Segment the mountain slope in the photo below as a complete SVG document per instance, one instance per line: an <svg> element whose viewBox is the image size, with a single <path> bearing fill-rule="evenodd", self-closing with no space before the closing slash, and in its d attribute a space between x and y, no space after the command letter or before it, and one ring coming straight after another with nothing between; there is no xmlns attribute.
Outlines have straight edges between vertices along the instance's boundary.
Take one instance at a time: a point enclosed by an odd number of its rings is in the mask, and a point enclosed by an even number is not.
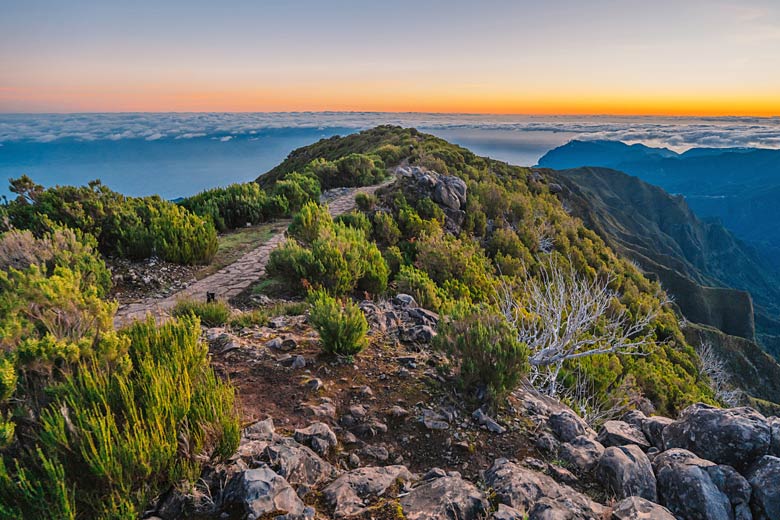
<svg viewBox="0 0 780 520"><path fill-rule="evenodd" d="M716 217L740 239L748 242L761 252L776 268L780 266L780 230L775 223L780 220L780 205L776 204L780 191L780 150L740 148L696 148L679 155L666 149L652 148L613 141L572 141L549 152L539 160L539 166L557 169L565 169L583 166L596 166L616 169L639 177L645 181L663 187L667 192L683 194L694 212L701 217Z"/></svg>
<svg viewBox="0 0 780 520"><path fill-rule="evenodd" d="M685 317L694 324L685 329L689 341L704 341L714 344L726 359L743 387L756 397L771 400L780 390L774 382L780 377L780 366L756 344L756 330L764 348L777 357L779 353L773 335L779 324L772 317L780 300L780 279L758 254L717 223L698 219L682 197L669 195L661 189L618 171L601 168L579 168L561 171L542 170L545 176L564 187L561 196L564 204L590 228L595 230L613 249L636 262L646 273L655 275L671 295ZM754 294L757 301L769 303L771 308L758 303L754 309L750 294Z"/></svg>

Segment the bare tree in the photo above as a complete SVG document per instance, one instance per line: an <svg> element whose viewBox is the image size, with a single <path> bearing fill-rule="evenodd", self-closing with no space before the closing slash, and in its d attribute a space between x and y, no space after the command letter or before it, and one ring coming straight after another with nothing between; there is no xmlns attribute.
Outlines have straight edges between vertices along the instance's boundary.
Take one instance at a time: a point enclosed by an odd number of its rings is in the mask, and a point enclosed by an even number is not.
<svg viewBox="0 0 780 520"><path fill-rule="evenodd" d="M699 358L701 372L709 378L710 382L710 386L715 393L717 399L729 406L739 406L743 399L743 392L735 388L731 382L731 377L726 369L725 364L722 358L710 343L703 343L695 348Z"/></svg>
<svg viewBox="0 0 780 520"><path fill-rule="evenodd" d="M643 349L648 343L651 332L647 327L659 313L661 306L633 316L617 300L619 295L608 287L614 278L610 275L606 278L590 280L576 272L570 260L568 269L550 259L541 266L540 277L526 277L516 293L507 283L503 283L499 301L502 313L515 330L520 341L529 347L530 379L534 386L550 395L558 394L558 376L564 362L599 354L625 354L644 355ZM520 294L522 299L515 298L515 294Z"/></svg>

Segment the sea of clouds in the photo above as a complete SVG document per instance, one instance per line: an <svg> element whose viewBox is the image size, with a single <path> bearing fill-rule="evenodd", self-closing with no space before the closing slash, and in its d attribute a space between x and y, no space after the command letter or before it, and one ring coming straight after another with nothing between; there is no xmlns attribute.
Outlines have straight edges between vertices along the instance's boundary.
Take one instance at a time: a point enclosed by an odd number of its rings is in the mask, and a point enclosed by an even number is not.
<svg viewBox="0 0 780 520"><path fill-rule="evenodd" d="M119 113L95 114L0 114L0 143L22 141L45 143L61 140L89 141L134 139L145 140L209 138L223 142L239 139L254 139L257 133L270 129L299 128L319 129L338 128L359 130L381 124L411 126L426 130L487 130L513 133L518 138L524 133L564 133L585 140L604 139L666 147L679 151L694 147L749 147L780 148L780 118L729 117L713 118L579 116L511 116L451 114L338 112L297 112L293 113Z"/></svg>

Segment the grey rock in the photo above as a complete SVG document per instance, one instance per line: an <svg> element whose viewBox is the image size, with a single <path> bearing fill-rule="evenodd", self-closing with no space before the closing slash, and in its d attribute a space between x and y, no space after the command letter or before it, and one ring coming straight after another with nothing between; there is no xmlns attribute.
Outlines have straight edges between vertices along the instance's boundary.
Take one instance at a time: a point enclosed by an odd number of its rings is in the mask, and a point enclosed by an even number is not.
<svg viewBox="0 0 780 520"><path fill-rule="evenodd" d="M383 494L398 481L410 482L417 478L404 466L386 466L384 467L363 467L348 472L340 476L322 490L323 497L328 505L334 509L334 517L341 518L361 513L370 504L370 500Z"/></svg>
<svg viewBox="0 0 780 520"><path fill-rule="evenodd" d="M374 459L380 462L386 462L389 458L389 454L388 450L384 446L374 445L368 445L363 448L360 452L361 454Z"/></svg>
<svg viewBox="0 0 780 520"><path fill-rule="evenodd" d="M412 308L417 307L417 303L413 296L403 293L399 293L394 297L393 302L395 304L403 307L407 307Z"/></svg>
<svg viewBox="0 0 780 520"><path fill-rule="evenodd" d="M664 449L679 448L689 450L704 459L720 464L727 464L739 470L746 470L755 460L768 453L771 440L770 427L765 417L754 410L746 407L726 409L720 409L701 403L690 406L683 411L680 418L666 427L663 431Z"/></svg>
<svg viewBox="0 0 780 520"><path fill-rule="evenodd" d="M534 441L534 446L539 450L549 455L556 456L558 455L560 448L560 443L554 435L545 431L541 431L536 437Z"/></svg>
<svg viewBox="0 0 780 520"><path fill-rule="evenodd" d="M772 417L768 419L768 423L770 427L771 437L770 447L769 454L776 457L780 457L780 418L776 417Z"/></svg>
<svg viewBox="0 0 780 520"><path fill-rule="evenodd" d="M288 356L280 360L281 365L287 367L294 369L298 369L306 367L306 362L304 357L300 355L294 356Z"/></svg>
<svg viewBox="0 0 780 520"><path fill-rule="evenodd" d="M449 425L443 415L437 413L432 410L428 409L424 409L420 418L420 420L427 429L434 430L442 430L449 429Z"/></svg>
<svg viewBox="0 0 780 520"><path fill-rule="evenodd" d="M652 502L640 497L633 496L624 499L617 504L613 509L611 520L675 520L675 516L666 508L658 504Z"/></svg>
<svg viewBox="0 0 780 520"><path fill-rule="evenodd" d="M350 467L355 468L359 467L361 462L361 461L358 455L354 453L351 453L348 458L348 463Z"/></svg>
<svg viewBox="0 0 780 520"><path fill-rule="evenodd" d="M582 435L572 440L571 442L562 444L559 450L559 458L578 468L581 472L589 472L596 466L605 449L603 445L596 440L588 436Z"/></svg>
<svg viewBox="0 0 780 520"><path fill-rule="evenodd" d="M222 509L229 513L246 517L250 515L254 518L289 515L303 515L305 507L295 491L285 479L267 467L249 469L236 474L228 484L222 498Z"/></svg>
<svg viewBox="0 0 780 520"><path fill-rule="evenodd" d="M656 479L653 472L653 468L650 461L643 451L637 445L627 445L618 447L607 447L599 461L595 473L597 479L610 491L616 495L619 500L633 496L638 496L657 503Z"/></svg>
<svg viewBox="0 0 780 520"><path fill-rule="evenodd" d="M563 189L561 185L556 183L549 183L548 186L549 191L553 194L557 194L563 192Z"/></svg>
<svg viewBox="0 0 780 520"><path fill-rule="evenodd" d="M436 467L431 469L423 475L422 480L426 481L441 478L447 476L447 472L440 468Z"/></svg>
<svg viewBox="0 0 780 520"><path fill-rule="evenodd" d="M650 445L645 436L639 429L625 422L624 421L606 421L602 427L597 438L605 447L626 445L633 444L637 445L644 450L648 449Z"/></svg>
<svg viewBox="0 0 780 520"><path fill-rule="evenodd" d="M303 410L306 415L318 418L326 418L335 419L336 415L336 408L330 400L326 398L322 398L320 404L307 404L303 406Z"/></svg>
<svg viewBox="0 0 780 520"><path fill-rule="evenodd" d="M775 520L780 519L780 458L772 456L764 456L755 463L746 476L752 488L751 505L754 520Z"/></svg>
<svg viewBox="0 0 780 520"><path fill-rule="evenodd" d="M304 486L311 488L328 481L338 473L333 466L321 458L309 448L289 438L283 438L277 442L269 444L264 451L263 458L278 474L282 476L291 484L295 486Z"/></svg>
<svg viewBox="0 0 780 520"><path fill-rule="evenodd" d="M404 515L409 520L473 520L484 517L489 509L489 504L483 493L473 484L463 479L459 476L447 476L422 483L400 499Z"/></svg>
<svg viewBox="0 0 780 520"><path fill-rule="evenodd" d="M246 428L243 433L245 438L255 440L264 440L269 441L273 439L275 435L275 430L272 418L268 418L264 420L256 422Z"/></svg>
<svg viewBox="0 0 780 520"><path fill-rule="evenodd" d="M499 502L522 511L529 511L529 518L568 518L574 520L588 520L601 517L605 511L604 507L566 485L560 484L548 476L526 468L505 459L497 459L485 474L485 482L494 492ZM556 511L568 511L568 516L549 516Z"/></svg>
<svg viewBox="0 0 780 520"><path fill-rule="evenodd" d="M371 419L371 420L357 424L352 427L352 431L356 434L362 437L373 437L377 435L388 431L387 425L383 422L376 419Z"/></svg>
<svg viewBox="0 0 780 520"><path fill-rule="evenodd" d="M644 423L648 418L642 411L638 410L631 410L623 416L621 420L635 427L641 431L643 431L643 427Z"/></svg>
<svg viewBox="0 0 780 520"><path fill-rule="evenodd" d="M391 407L391 408L387 410L387 415L394 418L403 418L408 416L409 412L405 409L396 405Z"/></svg>
<svg viewBox="0 0 780 520"><path fill-rule="evenodd" d="M564 409L550 415L548 421L550 428L559 439L564 442L570 442L577 437L585 435L586 436L595 435L584 420L577 415L573 411Z"/></svg>
<svg viewBox="0 0 780 520"><path fill-rule="evenodd" d="M483 412L481 408L472 413L472 418L477 421L477 423L484 427L489 431L498 434L502 434L506 432L506 428L505 428L499 424L493 419Z"/></svg>
<svg viewBox="0 0 780 520"><path fill-rule="evenodd" d="M661 451L665 450L663 439L663 432L664 428L675 421L671 418L660 416L652 416L646 418L642 426L642 430L650 444Z"/></svg>
<svg viewBox="0 0 780 520"><path fill-rule="evenodd" d="M326 424L317 421L306 428L295 430L293 436L296 441L300 443L311 447L316 452L321 455L326 455L329 451L337 446L338 442L336 435Z"/></svg>
<svg viewBox="0 0 780 520"><path fill-rule="evenodd" d="M309 390L316 392L320 390L325 386L322 380L318 378L312 378L305 382L304 385Z"/></svg>
<svg viewBox="0 0 780 520"><path fill-rule="evenodd" d="M747 481L730 466L716 464L698 457L689 451L681 449L671 449L656 456L653 463L657 481L657 489L660 503L665 506L676 516L692 520L732 520L736 519L747 520L751 518L749 507L751 489Z"/></svg>
<svg viewBox="0 0 780 520"><path fill-rule="evenodd" d="M525 520L525 514L511 507L504 504L499 504L497 509L491 516L491 520Z"/></svg>

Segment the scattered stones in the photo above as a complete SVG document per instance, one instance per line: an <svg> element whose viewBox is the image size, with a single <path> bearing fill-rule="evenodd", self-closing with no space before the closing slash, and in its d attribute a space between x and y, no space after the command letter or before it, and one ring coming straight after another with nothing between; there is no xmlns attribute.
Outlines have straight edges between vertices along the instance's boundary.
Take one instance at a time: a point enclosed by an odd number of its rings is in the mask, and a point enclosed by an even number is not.
<svg viewBox="0 0 780 520"><path fill-rule="evenodd" d="M317 378L312 378L305 381L304 386L308 389L314 392L318 392L320 390L324 387L324 383L321 379Z"/></svg>
<svg viewBox="0 0 780 520"><path fill-rule="evenodd" d="M360 514L369 504L371 499L384 494L388 489L399 481L408 482L417 479L405 466L386 466L384 467L365 467L356 469L343 474L323 489L323 496L327 504L333 508L334 517L339 518Z"/></svg>
<svg viewBox="0 0 780 520"><path fill-rule="evenodd" d="M306 364L305 358L301 355L291 356L287 356L279 360L281 365L292 369L298 369L305 368Z"/></svg>
<svg viewBox="0 0 780 520"><path fill-rule="evenodd" d="M388 460L390 456L388 450L384 446L374 445L368 445L359 451L361 454L374 459L380 462L384 462Z"/></svg>
<svg viewBox="0 0 780 520"><path fill-rule="evenodd" d="M780 519L780 458L772 456L765 456L759 459L747 474L748 480L752 488L751 505L754 520L769 520Z"/></svg>
<svg viewBox="0 0 780 520"><path fill-rule="evenodd" d="M506 432L506 428L505 428L499 424L493 419L483 412L482 408L478 408L474 413L473 411L472 417L478 424L486 428L487 430L497 434L502 434Z"/></svg>
<svg viewBox="0 0 780 520"><path fill-rule="evenodd" d="M321 455L326 455L329 451L337 446L338 442L336 435L326 424L317 421L306 428L295 430L293 437L297 442L311 447L316 452Z"/></svg>
<svg viewBox="0 0 780 520"><path fill-rule="evenodd" d="M388 416L398 419L403 418L409 415L409 411L397 405L390 407L386 412Z"/></svg>
<svg viewBox="0 0 780 520"><path fill-rule="evenodd" d="M417 307L417 303L414 298L414 297L408 294L403 293L399 293L393 298L393 303L399 306L413 308Z"/></svg>
<svg viewBox="0 0 780 520"><path fill-rule="evenodd" d="M616 495L619 500L633 496L638 496L654 502L658 501L656 489L656 481L651 463L643 451L636 444L617 447L607 447L599 460L595 473L597 479L610 491Z"/></svg>
<svg viewBox="0 0 780 520"><path fill-rule="evenodd" d="M632 496L622 500L613 508L611 520L675 520L675 516L666 508L660 505L640 497Z"/></svg>
<svg viewBox="0 0 780 520"><path fill-rule="evenodd" d="M336 408L330 399L322 397L319 405L307 404L303 406L303 411L308 415L317 418L327 418L336 419Z"/></svg>
<svg viewBox="0 0 780 520"><path fill-rule="evenodd" d="M648 449L650 445L643 433L637 428L625 422L612 420L605 422L597 438L599 442L606 447L633 444L637 445L644 450Z"/></svg>
<svg viewBox="0 0 780 520"><path fill-rule="evenodd" d="M499 504L497 509L491 516L491 520L523 520L527 517L518 510L504 504Z"/></svg>
<svg viewBox="0 0 780 520"><path fill-rule="evenodd" d="M445 417L429 409L424 409L420 418L420 422L422 422L425 427L430 430L444 430L449 429L449 425Z"/></svg>
<svg viewBox="0 0 780 520"><path fill-rule="evenodd" d="M559 457L566 462L576 467L583 472L589 472L595 467L605 450L603 445L591 437L584 435L580 435L568 443L564 443L560 446L559 453Z"/></svg>
<svg viewBox="0 0 780 520"><path fill-rule="evenodd" d="M489 504L483 493L473 484L461 478L460 475L455 474L427 481L413 489L407 494L401 498L401 504L405 518L409 520L448 520L452 519L471 520L482 518L489 509Z"/></svg>
<svg viewBox="0 0 780 520"><path fill-rule="evenodd" d="M668 425L663 431L664 449L679 448L686 449L707 460L720 464L730 465L740 470L746 470L755 460L768 453L771 441L770 427L765 417L754 410L748 407L725 409L720 409L701 403L689 406L682 413L680 419Z"/></svg>

